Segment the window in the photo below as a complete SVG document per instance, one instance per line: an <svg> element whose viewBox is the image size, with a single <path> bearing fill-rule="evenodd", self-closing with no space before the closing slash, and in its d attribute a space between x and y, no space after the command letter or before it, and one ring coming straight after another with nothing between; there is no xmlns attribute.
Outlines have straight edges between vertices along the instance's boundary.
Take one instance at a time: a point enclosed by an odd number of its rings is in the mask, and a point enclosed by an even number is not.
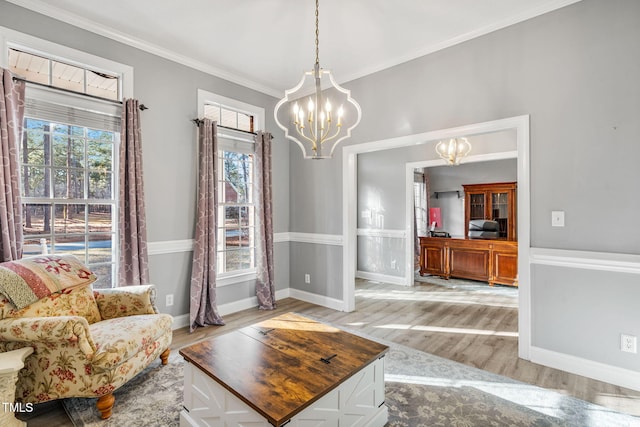
<svg viewBox="0 0 640 427"><path fill-rule="evenodd" d="M99 278L94 287L111 287L115 263L114 249L115 237L115 215L117 207L114 195L115 180L113 170L116 143L119 135L113 131L94 129L81 126L58 123L33 117L25 117L23 142L21 153L21 179L24 208L24 245L45 243L47 252L73 254L88 265Z"/></svg>
<svg viewBox="0 0 640 427"><path fill-rule="evenodd" d="M218 233L217 237L218 247L218 273L227 273L255 269L254 214L254 207L252 194L253 186L253 155L234 151L221 150L219 158L218 197Z"/></svg>
<svg viewBox="0 0 640 427"><path fill-rule="evenodd" d="M254 169L254 139L251 133L264 119L264 109L222 97L203 91L198 91L199 111L201 115L216 121L221 126L218 130L218 177L217 271L220 279L218 285L224 285L255 277L255 207L253 197Z"/></svg>
<svg viewBox="0 0 640 427"><path fill-rule="evenodd" d="M113 287L117 276L117 179L116 175L121 109L120 99L133 96L133 69L128 66L4 28L0 26L0 63L6 64L16 74L28 81L26 90L24 132L19 154L21 165L20 178L23 201L25 256L44 252L73 254L88 265L97 275L96 289Z"/></svg>
<svg viewBox="0 0 640 427"><path fill-rule="evenodd" d="M16 49L9 48L9 69L31 82L47 85L92 96L119 101L119 79L118 75L101 72L55 60Z"/></svg>
<svg viewBox="0 0 640 427"><path fill-rule="evenodd" d="M254 116L250 114L227 108L219 104L214 103L204 104L204 116L215 121L220 125L229 128L243 131L252 132L254 131Z"/></svg>

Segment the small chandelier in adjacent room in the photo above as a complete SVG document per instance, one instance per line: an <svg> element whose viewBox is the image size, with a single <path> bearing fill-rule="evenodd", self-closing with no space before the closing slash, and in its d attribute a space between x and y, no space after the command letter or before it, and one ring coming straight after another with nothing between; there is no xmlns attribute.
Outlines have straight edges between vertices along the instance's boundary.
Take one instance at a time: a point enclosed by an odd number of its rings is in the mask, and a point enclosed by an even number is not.
<svg viewBox="0 0 640 427"><path fill-rule="evenodd" d="M446 161L449 166L460 165L460 160L468 154L471 149L471 145L466 138L452 138L447 141L440 141L436 146L436 151L440 157Z"/></svg>
<svg viewBox="0 0 640 427"><path fill-rule="evenodd" d="M277 124L285 133L285 137L297 143L302 150L305 159L320 159L331 158L337 145L343 140L351 136L351 132L358 124L361 118L361 110L359 104L351 98L350 91L339 86L335 81L330 71L320 68L319 59L319 27L318 8L319 0L316 0L315 11L315 64L313 70L305 72L300 82L293 88L285 91L285 96L277 104L274 111L274 117Z"/></svg>

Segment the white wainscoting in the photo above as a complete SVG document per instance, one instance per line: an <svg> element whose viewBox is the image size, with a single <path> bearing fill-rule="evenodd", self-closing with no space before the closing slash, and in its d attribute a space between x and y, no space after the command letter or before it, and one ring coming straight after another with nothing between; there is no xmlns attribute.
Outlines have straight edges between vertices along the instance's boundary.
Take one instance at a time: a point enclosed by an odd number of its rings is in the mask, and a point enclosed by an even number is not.
<svg viewBox="0 0 640 427"><path fill-rule="evenodd" d="M413 285L413 279L408 283L406 275L400 276L396 276L368 271L356 270L355 275L356 278L404 286L409 286ZM364 228L358 228L356 233L358 237L377 238L406 239L407 233L405 229L386 229Z"/></svg>

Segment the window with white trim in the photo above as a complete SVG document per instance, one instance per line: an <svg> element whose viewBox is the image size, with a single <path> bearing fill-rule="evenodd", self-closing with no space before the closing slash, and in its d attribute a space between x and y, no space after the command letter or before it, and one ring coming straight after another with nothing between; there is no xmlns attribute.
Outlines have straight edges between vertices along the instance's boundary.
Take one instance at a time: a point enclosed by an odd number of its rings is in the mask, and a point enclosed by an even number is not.
<svg viewBox="0 0 640 427"><path fill-rule="evenodd" d="M93 288L109 288L115 286L117 275L117 193L117 157L120 133L121 104L117 101L132 95L132 71L130 67L0 27L0 38L3 42L0 61L26 82L24 132L19 149L21 188L24 214L23 223L25 256L41 253L67 253L75 255L96 273L98 279ZM128 82L123 86L125 75Z"/></svg>
<svg viewBox="0 0 640 427"><path fill-rule="evenodd" d="M218 201L217 224L217 271L220 285L255 278L255 201L253 197L254 173L254 137L252 133L258 125L264 121L264 109L202 91L198 91L200 117L210 118L218 123Z"/></svg>

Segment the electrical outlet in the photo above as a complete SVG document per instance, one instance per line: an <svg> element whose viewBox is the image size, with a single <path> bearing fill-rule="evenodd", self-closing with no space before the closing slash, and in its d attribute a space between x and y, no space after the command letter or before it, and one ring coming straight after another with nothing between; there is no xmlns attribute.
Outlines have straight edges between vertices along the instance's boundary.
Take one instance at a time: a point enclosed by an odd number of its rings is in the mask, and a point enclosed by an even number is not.
<svg viewBox="0 0 640 427"><path fill-rule="evenodd" d="M173 294L170 294L166 295L166 306L168 307L173 305L174 303L174 299Z"/></svg>
<svg viewBox="0 0 640 427"><path fill-rule="evenodd" d="M637 352L637 340L636 336L621 334L621 351L636 354Z"/></svg>
<svg viewBox="0 0 640 427"><path fill-rule="evenodd" d="M392 260L391 263L391 269L394 269L394 271L397 267L397 262L396 260Z"/></svg>
<svg viewBox="0 0 640 427"><path fill-rule="evenodd" d="M305 274L305 283L308 284L310 283L310 274Z"/></svg>

